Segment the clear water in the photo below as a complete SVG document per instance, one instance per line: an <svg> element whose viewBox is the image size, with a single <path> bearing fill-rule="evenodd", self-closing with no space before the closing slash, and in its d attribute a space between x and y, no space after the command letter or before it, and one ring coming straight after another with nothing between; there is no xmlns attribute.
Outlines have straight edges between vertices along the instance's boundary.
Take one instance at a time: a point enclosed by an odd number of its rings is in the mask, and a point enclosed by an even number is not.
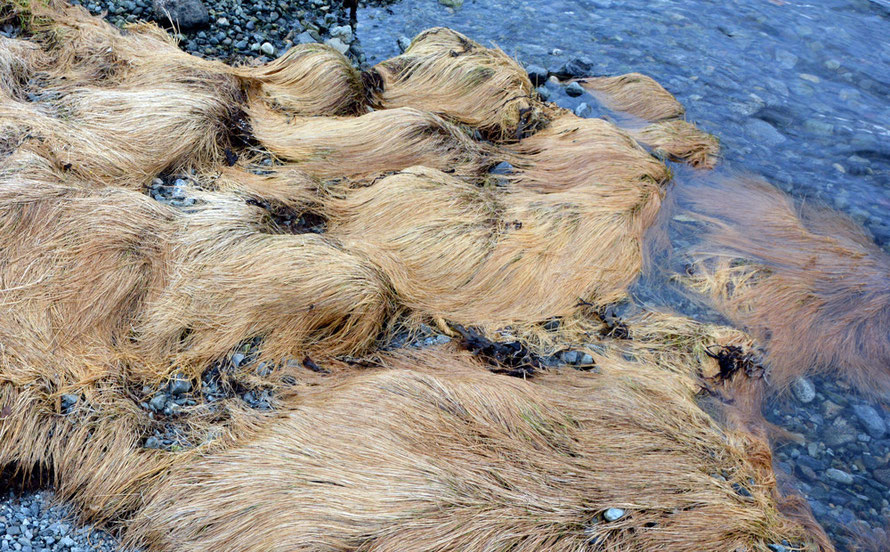
<svg viewBox="0 0 890 552"><path fill-rule="evenodd" d="M495 44L524 63L554 69L573 57L589 58L597 74L612 75L634 71L649 74L671 91L687 108L687 119L720 138L726 161L749 172L761 174L796 197L821 200L849 214L872 232L877 242L890 252L890 2L883 0L821 0L814 2L775 0L709 2L666 0L467 0L456 11L433 0L418 0L359 10L358 34L369 64L398 54L397 40L433 26L451 27L486 45Z"/></svg>

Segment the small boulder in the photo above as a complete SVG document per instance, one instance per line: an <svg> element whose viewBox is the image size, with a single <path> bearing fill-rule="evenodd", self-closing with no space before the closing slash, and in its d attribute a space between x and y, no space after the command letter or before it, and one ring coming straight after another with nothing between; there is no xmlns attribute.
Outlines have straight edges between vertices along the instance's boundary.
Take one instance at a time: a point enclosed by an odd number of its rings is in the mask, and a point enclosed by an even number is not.
<svg viewBox="0 0 890 552"><path fill-rule="evenodd" d="M587 58L574 58L565 63L553 72L557 76L561 79L576 78L589 76L593 73L594 65L592 61Z"/></svg>
<svg viewBox="0 0 890 552"><path fill-rule="evenodd" d="M541 86L546 83L548 76L548 71L544 68L540 66L536 65L530 65L526 68L529 78L535 87Z"/></svg>
<svg viewBox="0 0 890 552"><path fill-rule="evenodd" d="M876 409L868 405L858 404L852 407L856 416L871 437L878 439L882 438L886 434L887 430L886 423Z"/></svg>
<svg viewBox="0 0 890 552"><path fill-rule="evenodd" d="M831 480L844 485L849 485L853 483L853 477L850 473L834 468L828 468L825 473L826 477Z"/></svg>
<svg viewBox="0 0 890 552"><path fill-rule="evenodd" d="M325 41L325 44L329 45L342 54L345 54L349 48L349 44L344 43L340 38L335 37Z"/></svg>
<svg viewBox="0 0 890 552"><path fill-rule="evenodd" d="M572 97L578 97L584 94L586 92L581 85L577 82L571 82L566 88L566 94Z"/></svg>
<svg viewBox="0 0 890 552"><path fill-rule="evenodd" d="M210 19L208 10L200 0L153 0L153 8L156 19L161 23L171 22L181 29L190 29L206 25Z"/></svg>
<svg viewBox="0 0 890 552"><path fill-rule="evenodd" d="M275 48L270 42L265 42L261 45L260 49L264 54L271 57L275 56L276 52Z"/></svg>

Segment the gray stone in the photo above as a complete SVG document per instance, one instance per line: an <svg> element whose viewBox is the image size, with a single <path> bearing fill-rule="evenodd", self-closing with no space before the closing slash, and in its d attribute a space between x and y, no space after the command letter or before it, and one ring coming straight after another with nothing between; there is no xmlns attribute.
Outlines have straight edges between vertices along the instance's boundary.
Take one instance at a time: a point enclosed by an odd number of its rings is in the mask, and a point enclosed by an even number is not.
<svg viewBox="0 0 890 552"><path fill-rule="evenodd" d="M815 481L818 479L817 475L813 469L808 466L801 464L797 465L797 472L804 478L809 481Z"/></svg>
<svg viewBox="0 0 890 552"><path fill-rule="evenodd" d="M608 508L603 514L604 519L609 522L615 521L619 519L625 515L625 510L618 508Z"/></svg>
<svg viewBox="0 0 890 552"><path fill-rule="evenodd" d="M591 107L585 102L580 103L574 110L574 114L579 117L584 117L591 113Z"/></svg>
<svg viewBox="0 0 890 552"><path fill-rule="evenodd" d="M505 161L499 163L495 166L489 171L490 174L507 175L513 173L513 166L509 163Z"/></svg>
<svg viewBox="0 0 890 552"><path fill-rule="evenodd" d="M65 536L59 540L59 544L64 547L70 548L76 545L75 541L68 536Z"/></svg>
<svg viewBox="0 0 890 552"><path fill-rule="evenodd" d="M794 380L791 384L791 391L800 403L807 404L814 400L816 393L815 387L809 379L801 377Z"/></svg>
<svg viewBox="0 0 890 552"><path fill-rule="evenodd" d="M593 358L590 354L586 353L584 353L581 357L579 361L579 364L585 365L589 365L594 363L594 359Z"/></svg>
<svg viewBox="0 0 890 552"><path fill-rule="evenodd" d="M591 76L593 72L594 64L589 58L574 58L561 66L554 72L554 73L561 78L577 78Z"/></svg>
<svg viewBox="0 0 890 552"><path fill-rule="evenodd" d="M843 407L835 403L830 400L826 400L822 405L822 412L825 417L829 419L834 419L843 409Z"/></svg>
<svg viewBox="0 0 890 552"><path fill-rule="evenodd" d="M745 126L747 134L755 141L767 146L775 146L784 143L788 139L768 122L758 119L752 119L747 122Z"/></svg>
<svg viewBox="0 0 890 552"><path fill-rule="evenodd" d="M232 354L231 360L232 364L236 367L240 366L244 361L245 359L245 355L241 353L237 353L233 355Z"/></svg>
<svg viewBox="0 0 890 552"><path fill-rule="evenodd" d="M353 31L351 27L347 25L341 26L336 26L330 29L330 35L335 38L339 38L343 43L347 44L351 44L353 41Z"/></svg>
<svg viewBox="0 0 890 552"><path fill-rule="evenodd" d="M270 42L265 42L260 46L260 50L266 55L270 56L274 56L276 52L275 48Z"/></svg>
<svg viewBox="0 0 890 552"><path fill-rule="evenodd" d="M577 97L583 95L585 92L584 88L577 82L571 82L566 88L566 94L572 97Z"/></svg>
<svg viewBox="0 0 890 552"><path fill-rule="evenodd" d="M546 81L548 77L548 71L543 67L536 65L529 65L526 70L531 81L533 85L537 87L543 85Z"/></svg>
<svg viewBox="0 0 890 552"><path fill-rule="evenodd" d="M73 394L64 394L61 398L63 408L68 408L72 406L78 402L80 398L79 395Z"/></svg>
<svg viewBox="0 0 890 552"><path fill-rule="evenodd" d="M21 534L21 529L19 525L10 525L6 530L6 534L10 536L17 536Z"/></svg>
<svg viewBox="0 0 890 552"><path fill-rule="evenodd" d="M410 47L411 43L411 39L404 35L397 38L397 45L400 51L403 53Z"/></svg>
<svg viewBox="0 0 890 552"><path fill-rule="evenodd" d="M890 487L890 469L877 469L872 472L875 479L879 482L888 487Z"/></svg>
<svg viewBox="0 0 890 552"><path fill-rule="evenodd" d="M562 353L562 360L567 364L574 364L578 361L579 353L576 351L567 351Z"/></svg>
<svg viewBox="0 0 890 552"><path fill-rule="evenodd" d="M834 132L834 125L818 119L808 119L804 122L804 126L807 131L822 136L831 136Z"/></svg>
<svg viewBox="0 0 890 552"><path fill-rule="evenodd" d="M310 32L306 31L302 31L296 38L297 38L296 42L299 44L306 44L315 43L316 41Z"/></svg>
<svg viewBox="0 0 890 552"><path fill-rule="evenodd" d="M776 59L781 67L786 69L790 69L794 67L798 61L799 57L785 50L777 50L775 55Z"/></svg>
<svg viewBox="0 0 890 552"><path fill-rule="evenodd" d="M439 0L439 3L445 6L450 7L455 9L460 8L463 4L464 0Z"/></svg>
<svg viewBox="0 0 890 552"><path fill-rule="evenodd" d="M200 0L153 0L153 8L155 16L161 23L172 21L177 27L183 29L189 29L201 26L206 24L210 21L208 10Z"/></svg>
<svg viewBox="0 0 890 552"><path fill-rule="evenodd" d="M551 98L551 94L550 90L543 86L541 86L536 89L536 90L539 95L541 100L543 101L547 101Z"/></svg>
<svg viewBox="0 0 890 552"><path fill-rule="evenodd" d="M773 552L785 552L787 551L786 547L783 546L779 544L768 544L767 547Z"/></svg>
<svg viewBox="0 0 890 552"><path fill-rule="evenodd" d="M838 483L846 485L849 485L853 483L853 476L847 472L834 468L830 468L825 471L825 476L829 479Z"/></svg>
<svg viewBox="0 0 890 552"><path fill-rule="evenodd" d="M849 423L841 417L837 417L832 424L826 427L823 436L826 444L831 447L836 447L856 441L856 433L855 429L851 427Z"/></svg>
<svg viewBox="0 0 890 552"><path fill-rule="evenodd" d="M163 393L159 393L150 400L149 404L152 409L159 412L163 410L166 404L167 400L167 396Z"/></svg>
<svg viewBox="0 0 890 552"><path fill-rule="evenodd" d="M878 439L882 438L886 434L887 430L885 422L879 413L873 407L866 405L859 404L852 407L855 414L871 437Z"/></svg>
<svg viewBox="0 0 890 552"><path fill-rule="evenodd" d="M188 379L181 377L177 377L169 383L169 392L174 396L178 396L188 392L192 389L191 383Z"/></svg>
<svg viewBox="0 0 890 552"><path fill-rule="evenodd" d="M797 76L802 79L812 83L817 84L821 82L821 81L818 76L806 73L801 73Z"/></svg>
<svg viewBox="0 0 890 552"><path fill-rule="evenodd" d="M339 38L332 38L325 41L325 43L333 48L342 54L345 54L349 48L349 45L345 43Z"/></svg>
<svg viewBox="0 0 890 552"><path fill-rule="evenodd" d="M156 436L150 436L146 441L144 446L148 449L161 449L161 442Z"/></svg>

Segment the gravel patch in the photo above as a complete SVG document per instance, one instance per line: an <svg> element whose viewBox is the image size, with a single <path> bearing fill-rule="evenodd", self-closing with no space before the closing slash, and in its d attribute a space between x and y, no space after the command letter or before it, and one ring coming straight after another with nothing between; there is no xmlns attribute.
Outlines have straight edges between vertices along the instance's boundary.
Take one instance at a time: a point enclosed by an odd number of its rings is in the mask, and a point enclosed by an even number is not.
<svg viewBox="0 0 890 552"><path fill-rule="evenodd" d="M0 488L5 489L0 496L0 551L41 552L73 552L102 551L109 552L118 550L118 542L110 535L99 529L79 524L74 519L72 509L68 506L54 503L52 494L48 491L23 492L7 479L0 477Z"/></svg>

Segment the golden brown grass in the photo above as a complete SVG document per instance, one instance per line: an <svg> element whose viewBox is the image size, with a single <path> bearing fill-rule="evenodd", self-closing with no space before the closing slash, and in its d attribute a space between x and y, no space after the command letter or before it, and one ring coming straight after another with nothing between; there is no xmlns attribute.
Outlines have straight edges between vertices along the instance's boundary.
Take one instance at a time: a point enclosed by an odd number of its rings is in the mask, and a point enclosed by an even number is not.
<svg viewBox="0 0 890 552"><path fill-rule="evenodd" d="M590 77L577 80L584 88L593 93L610 109L627 113L644 120L652 122L681 117L685 114L685 109L676 99L655 80L645 75L637 73L631 73L612 77Z"/></svg>
<svg viewBox="0 0 890 552"><path fill-rule="evenodd" d="M326 47L299 47L266 66L234 68L188 56L153 25L137 25L122 33L84 11L54 2L18 5L30 42L0 42L0 179L0 466L45 470L85 517L119 530L127 543L153 550L665 550L767 551L767 545L786 539L806 550L832 550L823 533L776 490L769 450L743 416L763 387L742 374L718 387L720 426L695 400L718 372L708 347L731 345L755 352L754 340L742 332L657 313L636 313L627 320L629 339L604 336L599 307L623 299L641 267L643 235L656 219L670 172L627 133L603 121L582 120L535 102L526 74L513 60L449 30L422 32L405 54L360 76L343 57ZM532 382L494 376L475 360L443 348L414 354L379 352L395 324L422 321L478 326L491 337L516 338L547 355L579 345L593 356L596 370L543 373ZM255 337L269 376L242 370L231 375L239 385L261 385L274 393L275 412L252 411L235 397L213 407L203 402L162 420L139 405L175 371L197 383L206 369ZM192 207L176 210L136 191L159 174L185 172L197 183ZM145 449L145 438L162 424L175 425L195 448L164 451ZM278 219L308 213L326 220L325 234L291 234ZM489 164L504 159L515 168L506 178L478 177ZM697 160L672 139L659 139L667 154ZM314 356L331 374L282 361ZM259 165L265 146L290 164ZM615 523L601 520L609 506L628 511ZM250 138L251 124L260 145L246 148L237 138ZM73 408L62 408L63 393L79 397ZM476 132L507 144L483 143ZM557 331L540 324L559 317ZM385 109L368 113L367 101Z"/></svg>
<svg viewBox="0 0 890 552"><path fill-rule="evenodd" d="M684 120L678 119L658 122L639 129L632 129L628 131L636 140L652 149L656 155L662 156L674 161L685 162L696 168L712 169L716 166L720 150L719 142L717 138L710 134L703 132L694 125Z"/></svg>
<svg viewBox="0 0 890 552"><path fill-rule="evenodd" d="M273 107L301 116L324 115L352 115L364 111L365 94L360 73L355 69L347 58L329 46L321 44L304 44L292 48L279 58L260 67L245 67L237 69L233 72L246 79L250 86L256 89L256 95Z"/></svg>
<svg viewBox="0 0 890 552"><path fill-rule="evenodd" d="M347 192L343 199L328 202L329 234L352 250L359 251L379 265L405 306L430 316L447 318L459 323L497 327L524 322L535 322L575 312L581 299L600 305L620 300L641 269L641 236L658 209L662 191L653 181L625 182L623 186L584 187L546 194L519 188L481 188L432 169L416 167L379 180L372 185Z"/></svg>
<svg viewBox="0 0 890 552"><path fill-rule="evenodd" d="M0 231L4 258L16 260L4 265L0 274L7 341L19 333L36 330L43 336L53 328L70 328L63 334L50 339L60 347L104 347L115 354L133 355L166 371L176 365L198 371L251 336L264 337L263 356L276 360L310 349L353 354L374 343L390 303L377 269L318 235L283 235L269 228L266 211L235 196L216 193L200 194L193 212L184 214L137 193L116 189L88 189L45 158L23 151L8 159L0 171L0 208L4 209Z"/></svg>
<svg viewBox="0 0 890 552"><path fill-rule="evenodd" d="M491 163L488 159L489 147L473 140L466 131L433 114L411 108L396 108L368 113L359 117L307 117L290 120L267 110L252 109L251 119L254 136L272 153L291 162L294 167L322 179L344 178L361 179L381 173L396 171L419 165L451 172L464 177L479 177Z"/></svg>
<svg viewBox="0 0 890 552"><path fill-rule="evenodd" d="M518 169L511 179L516 186L545 193L575 190L598 190L602 193L611 187L621 188L635 185L644 188L655 190L670 179L670 173L665 165L646 152L630 135L609 122L599 119L583 119L568 113L561 113L553 117L546 128L514 145L506 147L507 159Z"/></svg>
<svg viewBox="0 0 890 552"><path fill-rule="evenodd" d="M446 28L433 28L419 34L403 54L378 64L372 70L376 75L376 89L369 90L376 105L383 108L412 107L435 113L474 127L498 139L515 139L523 126L534 126L539 116L537 103L531 98L534 88L525 72L517 62L498 49L485 48L461 34Z"/></svg>
<svg viewBox="0 0 890 552"><path fill-rule="evenodd" d="M281 400L276 417L233 409L223 432L198 449L181 452L148 451L140 447L139 432L150 424L145 413L114 389L117 373L111 368L98 383L99 390L82 399L103 414L95 416L87 405L64 416L40 409L37 416L23 416L43 402L35 387L18 395L8 383L0 393L7 412L1 431L0 458L31 456L54 467L56 475L78 485L62 487L68 497L98 519L126 522L125 542L153 550L405 550L576 550L580 549L687 550L690 542L714 551L767 550L766 545L786 539L807 550L819 549L804 527L780 514L766 446L744 434L724 430L697 407L685 386L665 372L616 361L602 367L602 374L561 373L528 382L491 375L467 358L437 350L381 359L383 366L363 374L348 374ZM612 506L627 511L617 522L604 522L602 513ZM12 437L25 437L32 447L8 447ZM742 486L751 496L739 495Z"/></svg>

